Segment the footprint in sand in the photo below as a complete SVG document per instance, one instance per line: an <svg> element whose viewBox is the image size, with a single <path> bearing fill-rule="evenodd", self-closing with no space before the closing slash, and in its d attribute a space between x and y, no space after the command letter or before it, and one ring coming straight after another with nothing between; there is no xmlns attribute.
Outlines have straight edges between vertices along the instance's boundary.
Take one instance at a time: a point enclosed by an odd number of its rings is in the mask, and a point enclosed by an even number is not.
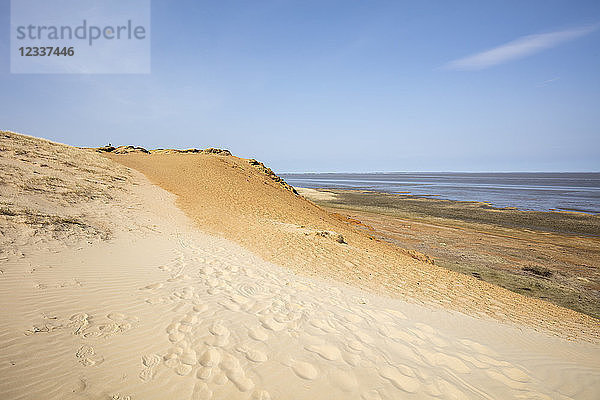
<svg viewBox="0 0 600 400"><path fill-rule="evenodd" d="M122 321L126 319L126 315L122 313L118 312L115 312L107 314L107 318L113 321Z"/></svg>
<svg viewBox="0 0 600 400"><path fill-rule="evenodd" d="M265 390L258 390L254 392L251 398L251 400L271 400L271 397L269 393Z"/></svg>
<svg viewBox="0 0 600 400"><path fill-rule="evenodd" d="M162 283L153 283L155 284L150 284L142 288L141 287L141 291L143 289L150 290L154 290L162 288L165 285Z"/></svg>
<svg viewBox="0 0 600 400"><path fill-rule="evenodd" d="M205 341L206 344L213 346L219 347L223 347L227 345L229 341L230 332L229 329L224 326L222 320L217 320L209 327L209 331L213 336Z"/></svg>
<svg viewBox="0 0 600 400"><path fill-rule="evenodd" d="M191 332L193 327L191 326L193 325L181 322L178 329L179 331L180 332L185 334Z"/></svg>
<svg viewBox="0 0 600 400"><path fill-rule="evenodd" d="M123 333L133 328L139 321L137 317L128 317L121 313L115 312L107 315L106 318L109 320L102 323L91 323L88 314L76 314L71 319L71 326L77 326L75 333L76 335L80 334L86 338L92 338L107 337L119 333ZM95 317L93 321L97 321Z"/></svg>
<svg viewBox="0 0 600 400"><path fill-rule="evenodd" d="M245 346L237 346L236 350L241 353L245 355L246 358L250 361L258 363L264 362L268 359L267 355L259 350Z"/></svg>
<svg viewBox="0 0 600 400"><path fill-rule="evenodd" d="M174 291L172 295L176 297L177 298L184 300L191 300L194 296L194 288L192 287L184 287L184 288L178 291Z"/></svg>
<svg viewBox="0 0 600 400"><path fill-rule="evenodd" d="M110 397L111 399L112 400L132 400L131 396L127 395L115 394Z"/></svg>
<svg viewBox="0 0 600 400"><path fill-rule="evenodd" d="M192 370L193 369L192 366L186 364L180 363L174 370L177 375L184 376L188 375Z"/></svg>
<svg viewBox="0 0 600 400"><path fill-rule="evenodd" d="M103 357L96 354L94 348L88 345L82 345L76 353L76 357L80 360L78 361L85 366L91 366L99 364L105 361Z"/></svg>
<svg viewBox="0 0 600 400"><path fill-rule="evenodd" d="M163 357L165 365L170 368L173 369L177 368L181 363L181 362L180 358L184 351L182 347L176 346L172 348L171 348L167 354Z"/></svg>
<svg viewBox="0 0 600 400"><path fill-rule="evenodd" d="M169 334L168 338L171 343L176 343L180 342L185 339L185 334L179 330L180 324L178 323L175 325L177 326L176 330L174 329L170 330L170 334L169 332L169 328L167 331Z"/></svg>
<svg viewBox="0 0 600 400"><path fill-rule="evenodd" d="M282 330L286 328L287 324L279 322L274 319L274 317L269 315L270 316L265 316L260 319L260 321L263 327L271 331L276 332L282 331Z"/></svg>
<svg viewBox="0 0 600 400"><path fill-rule="evenodd" d="M237 290L239 294L248 298L254 298L260 296L265 296L265 290L260 286L256 284L252 283L243 283L237 286Z"/></svg>
<svg viewBox="0 0 600 400"><path fill-rule="evenodd" d="M220 363L221 359L222 358L221 353L218 349L214 348L208 348L202 355L199 360L200 364L206 367L211 367L211 368L216 366Z"/></svg>
<svg viewBox="0 0 600 400"><path fill-rule="evenodd" d="M211 378L212 374L213 368L209 367L201 367L197 369L196 378L202 380L207 381Z"/></svg>
<svg viewBox="0 0 600 400"><path fill-rule="evenodd" d="M198 362L196 351L192 349L187 349L181 354L180 359L181 363L187 365L194 367Z"/></svg>
<svg viewBox="0 0 600 400"><path fill-rule="evenodd" d="M254 327L248 328L248 336L253 339L257 341L266 341L268 338L268 333L262 327L258 326Z"/></svg>
<svg viewBox="0 0 600 400"><path fill-rule="evenodd" d="M226 384L229 380L226 375L223 371L218 371L215 376L212 382L218 385L222 385Z"/></svg>
<svg viewBox="0 0 600 400"><path fill-rule="evenodd" d="M195 312L189 312L186 314L179 320L177 328L178 331L183 333L187 333L191 332L192 329L199 321L198 317Z"/></svg>
<svg viewBox="0 0 600 400"><path fill-rule="evenodd" d="M291 368L295 374L299 377L303 379L310 380L315 380L318 376L318 370L311 364L307 362L297 361L292 360Z"/></svg>
<svg viewBox="0 0 600 400"><path fill-rule="evenodd" d="M212 398L213 393L209 388L207 384L203 382L198 382L195 386L192 395L192 400L208 400Z"/></svg>
<svg viewBox="0 0 600 400"><path fill-rule="evenodd" d="M140 379L145 382L149 381L153 378L155 369L161 362L161 357L156 354L151 354L142 356L142 362L143 368L139 375Z"/></svg>
<svg viewBox="0 0 600 400"><path fill-rule="evenodd" d="M84 329L89 325L89 315L85 313L77 313L79 314L75 314L70 317L70 321L68 324L69 327L75 328L74 334L76 335L81 334Z"/></svg>
<svg viewBox="0 0 600 400"><path fill-rule="evenodd" d="M178 332L180 323L178 322L173 322L167 326L166 331L167 334L171 334L177 332Z"/></svg>
<svg viewBox="0 0 600 400"><path fill-rule="evenodd" d="M246 376L244 371L241 367L238 359L231 354L225 353L220 364L219 365L221 369L225 374L230 381L242 392L246 392L252 390L254 387L254 383L251 379Z"/></svg>
<svg viewBox="0 0 600 400"><path fill-rule="evenodd" d="M201 366L198 370L196 376L198 379L205 380L209 380L213 373L213 368L217 367L221 360L221 354L219 350L215 348L209 348L201 355L199 359L199 363Z"/></svg>

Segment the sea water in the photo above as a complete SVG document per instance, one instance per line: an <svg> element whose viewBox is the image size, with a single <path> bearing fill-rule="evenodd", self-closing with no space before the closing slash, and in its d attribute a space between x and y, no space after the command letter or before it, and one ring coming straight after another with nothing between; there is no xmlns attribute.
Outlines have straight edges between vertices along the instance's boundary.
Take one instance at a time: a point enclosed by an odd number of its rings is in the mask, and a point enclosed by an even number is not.
<svg viewBox="0 0 600 400"><path fill-rule="evenodd" d="M558 210L566 210L600 214L600 173L462 173L446 172L424 173L306 173L280 174L292 186L311 188L326 188L370 190L391 193L400 193L454 200L487 202L496 207L513 207L524 210L537 210L541 211Z"/></svg>

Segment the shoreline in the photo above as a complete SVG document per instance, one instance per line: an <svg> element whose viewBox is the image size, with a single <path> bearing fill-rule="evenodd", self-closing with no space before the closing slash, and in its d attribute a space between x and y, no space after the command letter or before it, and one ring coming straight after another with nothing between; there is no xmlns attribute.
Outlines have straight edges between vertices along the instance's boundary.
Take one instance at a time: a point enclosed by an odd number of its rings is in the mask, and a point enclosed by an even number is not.
<svg viewBox="0 0 600 400"><path fill-rule="evenodd" d="M365 209L369 207L376 208L380 211L392 210L398 207L393 202L397 200L403 201L403 206L408 206L406 211L426 217L438 217L461 220L472 220L472 222L488 222L498 224L506 227L532 229L549 232L577 236L600 237L600 214L575 210L566 210L553 209L545 211L520 209L516 207L496 207L491 202L477 201L468 201L439 198L435 195L417 195L405 193L394 193L360 189L318 188L310 188L296 187L296 189L323 192L343 196L339 202L329 202L341 206L347 206L351 207L356 204ZM379 197L370 204L368 200L358 200L362 195ZM472 217L464 212L466 210L471 213L477 213L479 218ZM393 200L385 203L385 198ZM357 195L353 199L349 195Z"/></svg>
<svg viewBox="0 0 600 400"><path fill-rule="evenodd" d="M574 213L595 216L600 216L600 212L588 210L571 208L550 208L546 210L539 210L522 208L514 206L509 206L503 207L494 205L491 201L465 200L461 200L442 197L444 195L436 194L414 194L409 191L391 192L360 188L351 188L351 189L335 187L326 187L322 186L316 187L311 187L293 186L302 189L307 189L323 191L330 191L357 192L405 196L417 199L427 199L440 200L458 203L469 203L478 204L497 210L510 210L526 212L537 212L550 213L554 212L567 213Z"/></svg>
<svg viewBox="0 0 600 400"><path fill-rule="evenodd" d="M512 172L508 173L490 172L481 173L471 172L363 172L361 173L283 173L282 177L289 180L292 185L311 189L372 191L381 193L410 195L414 197L433 198L464 202L482 202L499 209L514 208L523 211L546 211L559 210L580 212L595 215L600 215L598 191L600 182L600 172L550 172L546 173L532 172Z"/></svg>
<svg viewBox="0 0 600 400"><path fill-rule="evenodd" d="M530 297L542 299L599 318L600 314L600 273L597 266L600 262L600 239L594 231L600 232L600 217L582 213L526 211L488 207L483 203L434 199L369 191L296 188L300 193L328 210L357 221L366 226L374 236L391 244L421 252L434 259L436 264L448 269L480 279Z"/></svg>

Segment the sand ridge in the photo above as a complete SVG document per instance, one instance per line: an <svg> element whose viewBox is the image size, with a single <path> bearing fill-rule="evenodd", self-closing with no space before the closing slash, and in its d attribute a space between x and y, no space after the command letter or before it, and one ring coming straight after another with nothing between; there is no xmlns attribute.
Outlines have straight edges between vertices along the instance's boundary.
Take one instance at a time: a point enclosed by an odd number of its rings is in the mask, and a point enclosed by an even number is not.
<svg viewBox="0 0 600 400"><path fill-rule="evenodd" d="M270 261L307 276L319 276L406 300L448 308L465 313L528 326L568 338L581 338L595 342L600 341L600 328L597 319L536 299L532 299L487 283L419 260L421 256L373 238L368 231L341 216L325 211L306 199L282 188L279 184L257 170L244 159L231 156L220 156L201 154L140 154L108 155L111 159L144 173L152 182L177 195L177 203L201 228L233 240ZM337 242L337 235L342 235L344 243Z"/></svg>

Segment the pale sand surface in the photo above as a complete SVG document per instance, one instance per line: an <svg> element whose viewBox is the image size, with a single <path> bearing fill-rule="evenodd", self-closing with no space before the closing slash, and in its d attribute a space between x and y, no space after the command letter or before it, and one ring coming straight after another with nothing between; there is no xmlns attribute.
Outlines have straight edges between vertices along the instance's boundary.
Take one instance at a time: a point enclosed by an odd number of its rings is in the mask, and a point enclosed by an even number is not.
<svg viewBox="0 0 600 400"><path fill-rule="evenodd" d="M201 232L175 204L175 196L151 184L139 173L127 171L93 153L0 133L0 164L13 166L13 176L2 172L1 206L19 212L0 214L0 271L0 399L339 399L460 398L595 399L600 391L600 346L586 341L569 341L521 326L469 316L435 306L382 297L330 281L298 275L265 260L228 239ZM60 192L69 194L70 209L60 208L58 199L40 201ZM54 176L54 188L47 191L36 175ZM82 184L95 196L83 198L72 188ZM39 183L38 191L24 188L18 182ZM26 215L37 212L34 226ZM90 173L98 178L88 183Z"/></svg>

